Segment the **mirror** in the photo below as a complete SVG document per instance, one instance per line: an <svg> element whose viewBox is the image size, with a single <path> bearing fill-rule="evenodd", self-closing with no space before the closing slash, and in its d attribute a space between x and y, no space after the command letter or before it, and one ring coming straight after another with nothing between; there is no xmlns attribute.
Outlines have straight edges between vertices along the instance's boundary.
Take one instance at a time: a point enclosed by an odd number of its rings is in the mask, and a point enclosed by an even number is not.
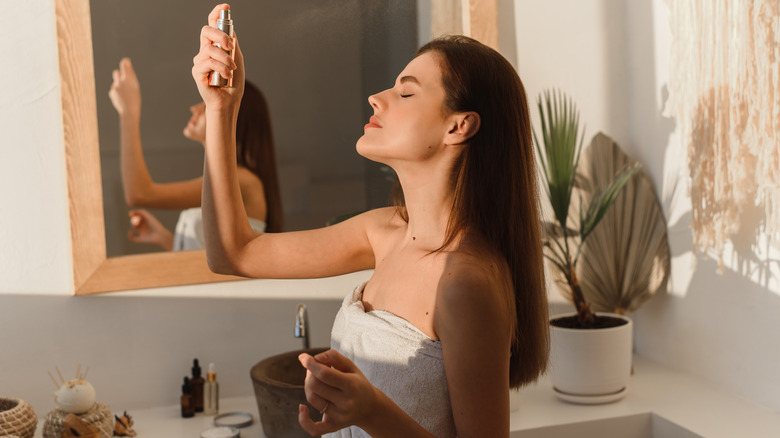
<svg viewBox="0 0 780 438"><path fill-rule="evenodd" d="M366 97L389 86L418 48L416 3L408 1L364 0L265 2L237 0L231 2L232 13L245 57L247 78L264 92L270 109L284 211L284 231L322 227L333 217L388 205L391 185L375 164L359 156L353 147L371 113ZM120 134L117 114L108 97L112 74L122 56L130 57L140 82L142 98L141 131L143 150L152 178L157 182L182 181L203 175L203 146L182 136L182 131L191 117L189 106L201 101L191 77L192 58L197 52L197 34L214 2L206 0L171 0L164 2L144 0L129 2L92 1L91 6L92 28L107 257L161 250L153 245L133 243L127 237L130 228L120 171ZM172 232L180 210L149 209Z"/></svg>
<svg viewBox="0 0 780 438"><path fill-rule="evenodd" d="M161 253L107 257L104 226L96 96L108 91L96 89L94 72L90 15L90 6L86 0L56 0L55 4L57 19L63 117L63 129L67 169L74 271L74 289L77 295L131 289L137 289L233 280L238 278L213 274L207 269L204 251L191 251L179 253ZM466 24L471 23L471 34L478 38L480 33L495 34L496 0L471 0L464 13L457 12L454 16L462 16ZM391 84L400 68L410 59L408 54L399 66L388 73L390 77L362 78L362 88L368 90L380 90ZM391 62L379 52L375 52L361 63L381 64ZM428 18L437 16L438 2L434 0L428 7ZM179 117L168 123L181 130ZM281 155L280 136L276 134L277 154ZM183 81L191 83L188 66ZM162 17L163 22L177 21L176 18ZM349 149L353 148L357 133L349 142ZM369 7L360 11L369 15L373 12ZM377 24L375 20L367 29L375 30ZM144 97L145 111L149 103L150 97ZM361 113L358 126L367 118ZM237 30L241 33L240 23L236 14ZM125 54L116 54L115 63ZM362 6L362 2L356 0L353 5ZM241 32L242 42L249 40ZM367 104L363 104L363 112L369 109ZM316 15L317 7L308 12ZM197 9L190 4L184 9ZM424 12L426 2L420 0ZM451 17L454 9L447 7ZM247 42L241 46L247 51ZM257 71L251 67L248 62L248 70ZM139 26L149 30L149 25ZM209 3L204 10L211 9ZM194 52L185 55L190 58ZM302 72L309 75L316 72ZM385 40L388 45L393 40ZM361 101L367 96L365 92Z"/></svg>

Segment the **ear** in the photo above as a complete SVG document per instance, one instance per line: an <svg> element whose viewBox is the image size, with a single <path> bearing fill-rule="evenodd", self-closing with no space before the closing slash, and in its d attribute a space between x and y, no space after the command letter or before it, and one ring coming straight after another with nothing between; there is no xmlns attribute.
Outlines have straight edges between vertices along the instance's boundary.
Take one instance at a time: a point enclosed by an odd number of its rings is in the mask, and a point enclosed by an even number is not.
<svg viewBox="0 0 780 438"><path fill-rule="evenodd" d="M481 120L479 115L475 112L466 112L462 113L457 113L453 115L449 130L445 137L445 144L456 145L462 144L466 142L477 133L480 127Z"/></svg>

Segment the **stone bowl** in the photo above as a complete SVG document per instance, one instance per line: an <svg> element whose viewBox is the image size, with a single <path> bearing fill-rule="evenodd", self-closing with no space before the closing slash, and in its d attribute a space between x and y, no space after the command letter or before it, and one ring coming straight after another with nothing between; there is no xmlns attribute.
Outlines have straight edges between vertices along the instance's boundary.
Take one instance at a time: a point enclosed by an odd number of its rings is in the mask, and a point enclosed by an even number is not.
<svg viewBox="0 0 780 438"><path fill-rule="evenodd" d="M310 413L317 413L317 409L310 405L306 400L304 389L306 370L297 359L301 353L307 353L313 356L329 349L327 348L312 348L303 350L297 350L266 358L253 366L250 373L258 406L259 414L264 433L269 438L307 438L311 436L301 428L298 421L298 404L306 404L309 408Z"/></svg>

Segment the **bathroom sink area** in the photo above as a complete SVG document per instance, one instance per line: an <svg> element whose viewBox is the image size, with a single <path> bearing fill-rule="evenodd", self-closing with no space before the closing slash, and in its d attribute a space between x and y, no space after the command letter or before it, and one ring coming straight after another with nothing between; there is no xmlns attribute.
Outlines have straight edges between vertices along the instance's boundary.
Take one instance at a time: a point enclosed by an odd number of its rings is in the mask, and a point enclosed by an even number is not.
<svg viewBox="0 0 780 438"><path fill-rule="evenodd" d="M306 400L304 390L304 383L306 371L298 360L298 356L303 352L313 355L326 351L328 348L311 348L292 351L269 357L257 363L250 372L263 430L267 438L310 437L299 425L297 417L299 404L308 404L310 412L318 412Z"/></svg>
<svg viewBox="0 0 780 438"><path fill-rule="evenodd" d="M702 436L692 432L654 413L641 413L632 415L564 424L512 432L510 438L554 438L568 436L575 436L579 438L600 438L604 437L625 438L702 438Z"/></svg>

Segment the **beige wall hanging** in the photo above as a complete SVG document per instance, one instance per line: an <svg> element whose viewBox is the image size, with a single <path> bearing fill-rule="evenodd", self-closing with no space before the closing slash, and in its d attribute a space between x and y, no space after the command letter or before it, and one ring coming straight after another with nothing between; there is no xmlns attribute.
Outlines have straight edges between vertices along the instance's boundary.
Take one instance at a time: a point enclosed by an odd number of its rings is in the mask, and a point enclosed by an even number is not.
<svg viewBox="0 0 780 438"><path fill-rule="evenodd" d="M667 0L670 16L671 45L669 95L664 114L676 118L681 137L687 149L692 205L693 250L703 254L713 251L717 254L719 271L723 268L724 243L739 230L741 211L752 204L763 206L765 213L764 232L777 242L780 235L780 0Z"/></svg>

